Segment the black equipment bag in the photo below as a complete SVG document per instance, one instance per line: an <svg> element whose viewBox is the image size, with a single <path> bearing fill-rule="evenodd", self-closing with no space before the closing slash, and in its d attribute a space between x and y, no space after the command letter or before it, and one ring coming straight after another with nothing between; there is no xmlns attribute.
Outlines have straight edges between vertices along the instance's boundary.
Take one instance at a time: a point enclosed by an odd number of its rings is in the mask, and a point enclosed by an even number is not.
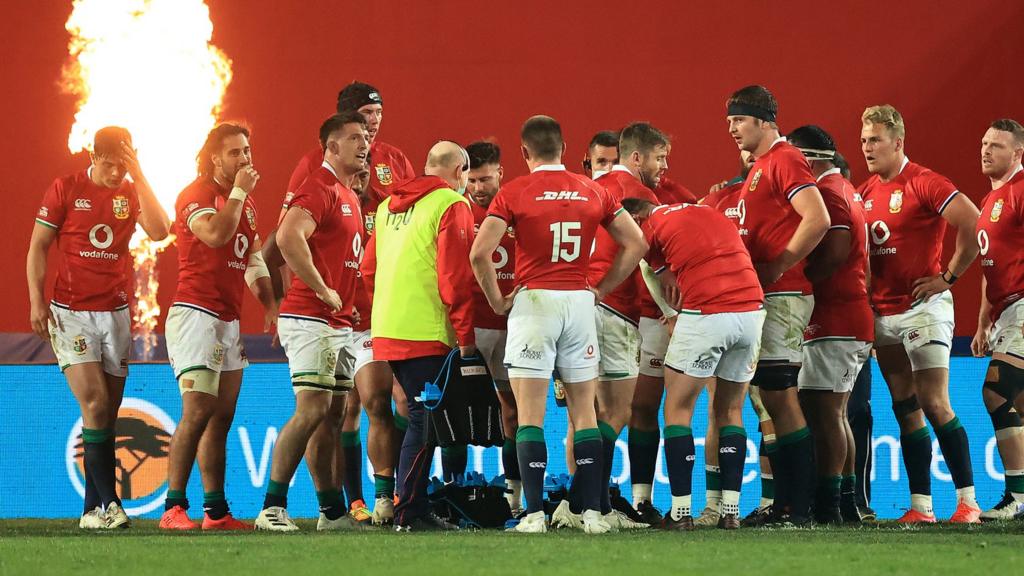
<svg viewBox="0 0 1024 576"><path fill-rule="evenodd" d="M462 359L458 349L454 349L449 355L434 382L427 382L423 394L419 399L428 412L427 439L429 444L445 447L460 445L499 446L504 443L500 405L491 376L483 359L478 355Z"/></svg>

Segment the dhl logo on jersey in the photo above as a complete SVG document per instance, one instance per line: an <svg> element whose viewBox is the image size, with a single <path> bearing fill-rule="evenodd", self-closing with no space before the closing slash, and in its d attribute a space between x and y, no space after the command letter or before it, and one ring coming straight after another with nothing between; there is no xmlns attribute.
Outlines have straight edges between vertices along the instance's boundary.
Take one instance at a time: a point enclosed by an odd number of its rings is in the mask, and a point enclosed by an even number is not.
<svg viewBox="0 0 1024 576"><path fill-rule="evenodd" d="M891 193L889 201L889 212L895 214L900 212L902 208L903 204L903 190L896 190Z"/></svg>
<svg viewBox="0 0 1024 576"><path fill-rule="evenodd" d="M587 202L591 201L588 197L580 195L579 191L543 191L540 196L535 197L535 200L540 201L560 201L564 200L571 201L580 201Z"/></svg>
<svg viewBox="0 0 1024 576"><path fill-rule="evenodd" d="M999 221L1004 204L1004 199L998 199L993 205L990 217L990 221L994 223Z"/></svg>

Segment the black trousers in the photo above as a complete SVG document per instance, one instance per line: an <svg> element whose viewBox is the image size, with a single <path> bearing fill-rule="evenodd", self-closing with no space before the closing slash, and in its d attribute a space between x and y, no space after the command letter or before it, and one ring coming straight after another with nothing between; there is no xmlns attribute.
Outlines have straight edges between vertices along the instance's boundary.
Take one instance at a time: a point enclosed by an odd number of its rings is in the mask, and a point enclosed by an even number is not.
<svg viewBox="0 0 1024 576"><path fill-rule="evenodd" d="M427 415L425 408L415 398L423 392L425 383L436 378L445 360L446 355L437 355L389 362L395 376L406 394L409 418L396 472L396 487L399 499L395 509L395 525L406 525L415 519L426 515L430 509L426 491L435 447L428 444L426 435Z"/></svg>
<svg viewBox="0 0 1024 576"><path fill-rule="evenodd" d="M871 391L872 379L869 359L863 367L856 381L848 402L847 416L854 436L856 451L855 465L856 483L855 489L858 506L869 507L871 494L870 481L873 465L873 452L872 448L873 430L873 419L871 409Z"/></svg>

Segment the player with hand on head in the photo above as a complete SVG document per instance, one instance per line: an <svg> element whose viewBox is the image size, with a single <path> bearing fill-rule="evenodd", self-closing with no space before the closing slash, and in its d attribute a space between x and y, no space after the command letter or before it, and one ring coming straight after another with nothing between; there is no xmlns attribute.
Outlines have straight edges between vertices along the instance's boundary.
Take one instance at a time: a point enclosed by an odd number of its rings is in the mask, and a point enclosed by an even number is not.
<svg viewBox="0 0 1024 576"><path fill-rule="evenodd" d="M857 189L864 201L870 236L871 303L875 313L875 351L878 365L892 396L893 410L900 427L900 441L911 494L911 508L897 521L901 523L935 523L931 493L932 440L924 418L932 424L956 489L958 506L950 521L956 523L977 523L981 512L976 501L967 434L949 402L949 363L954 321L953 300L949 289L979 253L974 231L980 211L950 180L908 159L905 153L905 127L902 115L890 105L868 107L862 115L861 146L871 177ZM941 259L947 223L957 229L956 249L944 268Z"/></svg>
<svg viewBox="0 0 1024 576"><path fill-rule="evenodd" d="M45 194L35 220L26 260L31 326L34 334L51 343L55 356L82 413L82 442L84 454L85 506L78 527L85 529L127 528L130 522L116 491L116 423L124 389L131 343L129 302L131 259L128 245L138 223L149 238L158 241L167 237L171 223L157 200L141 168L128 130L108 125L95 133L90 168L55 180ZM62 254L50 303L44 298L48 251L56 239Z"/></svg>
<svg viewBox="0 0 1024 576"><path fill-rule="evenodd" d="M977 225L977 239L980 251L983 280L978 329L971 346L974 356L981 357L991 350L992 356L982 390L982 397L993 424L997 446L1004 470L1005 490L1003 497L993 508L980 515L982 521L1019 519L1024 513L1024 431L1020 416L1024 409L1024 312L1024 170L1021 163L1024 152L1024 126L1008 118L994 121L983 136L981 150L982 172L990 178L992 190L984 199Z"/></svg>
<svg viewBox="0 0 1024 576"><path fill-rule="evenodd" d="M775 458L772 462L776 491L773 512L779 522L802 526L809 522L813 455L813 443L797 397L797 378L802 359L802 335L813 309L812 287L804 274L804 261L826 233L830 223L827 211L806 161L798 150L781 137L776 120L778 105L773 95L763 86L747 86L735 92L727 102L727 126L739 149L749 151L756 158L737 200L739 233L749 251L765 294L766 313L757 370L751 385L759 387L760 396L774 424L777 436Z"/></svg>
<svg viewBox="0 0 1024 576"><path fill-rule="evenodd" d="M248 127L224 122L210 131L198 156L198 177L180 193L176 203L175 233L177 238L179 273L177 291L166 321L168 356L182 395L182 414L170 443L168 463L168 491L159 528L171 530L188 530L200 527L189 519L186 486L197 456L204 489L203 530L248 530L252 527L232 517L224 493L227 435L232 423L242 380L242 371L248 364L240 336L239 317L246 284L265 308L265 332L273 329L277 321L278 306L262 256L255 201L250 197L260 176L252 166Z"/></svg>
<svg viewBox="0 0 1024 576"><path fill-rule="evenodd" d="M280 307L279 336L289 362L293 390L296 397L295 412L281 431L274 449L269 483L263 509L255 522L256 529L275 531L298 531L286 510L289 484L315 430L322 424L333 402L345 402L345 396L331 393L341 384L335 379L341 350L352 340L353 305L362 246L362 224L358 197L342 184L363 169L369 145L365 119L358 113L348 112L331 116L322 124L319 134L325 158L321 168L311 174L288 202L289 207L276 233L276 242L287 264L294 274L291 285ZM332 472L336 452L332 445L315 452L321 456L309 464L320 507L318 530L357 530L361 525L349 516L341 494L336 489Z"/></svg>
<svg viewBox="0 0 1024 576"><path fill-rule="evenodd" d="M818 476L814 509L815 522L822 524L859 523L861 519L853 490L855 465L855 442L847 416L846 406L855 382L869 357L873 338L873 317L867 294L867 264L865 219L862 205L857 201L854 187L841 174L834 162L836 152L833 138L819 126L809 125L795 129L788 137L789 142L798 148L807 160L829 214L831 225L818 247L808 257L805 274L814 286L815 303L809 324L804 332L803 361L798 378L798 389L814 442ZM850 489L843 491L844 481Z"/></svg>
<svg viewBox="0 0 1024 576"><path fill-rule="evenodd" d="M547 528L543 507L543 485L548 456L543 429L547 392L552 371L557 369L565 386L568 414L575 425L574 451L577 468L573 482L580 482L583 510L579 524L586 533L603 533L612 530L601 515L602 470L602 445L594 406L599 361L594 305L630 275L646 248L639 228L601 186L584 177L567 172L561 162L565 147L559 123L547 116L535 116L526 121L521 132L522 152L531 173L504 185L492 203L472 248L470 264L494 313L509 315L505 359L518 410L517 450L527 507L527 516L513 529L519 532L544 532ZM603 225L622 248L604 278L595 287L588 282L589 250L598 227ZM491 257L509 226L516 230L516 292L502 294Z"/></svg>

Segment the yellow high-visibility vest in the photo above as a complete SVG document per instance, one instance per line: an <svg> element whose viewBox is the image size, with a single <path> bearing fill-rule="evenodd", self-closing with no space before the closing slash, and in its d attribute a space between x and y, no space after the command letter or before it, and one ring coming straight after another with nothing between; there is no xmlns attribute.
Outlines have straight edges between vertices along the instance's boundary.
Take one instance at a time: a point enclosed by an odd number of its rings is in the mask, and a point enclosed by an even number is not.
<svg viewBox="0 0 1024 576"><path fill-rule="evenodd" d="M373 337L415 341L437 341L453 347L458 343L448 316L448 311L439 294L437 263L437 239L441 217L456 202L469 203L466 199L451 188L438 188L420 199L404 213L390 213L390 196L378 206L375 224L376 267L371 321Z"/></svg>

